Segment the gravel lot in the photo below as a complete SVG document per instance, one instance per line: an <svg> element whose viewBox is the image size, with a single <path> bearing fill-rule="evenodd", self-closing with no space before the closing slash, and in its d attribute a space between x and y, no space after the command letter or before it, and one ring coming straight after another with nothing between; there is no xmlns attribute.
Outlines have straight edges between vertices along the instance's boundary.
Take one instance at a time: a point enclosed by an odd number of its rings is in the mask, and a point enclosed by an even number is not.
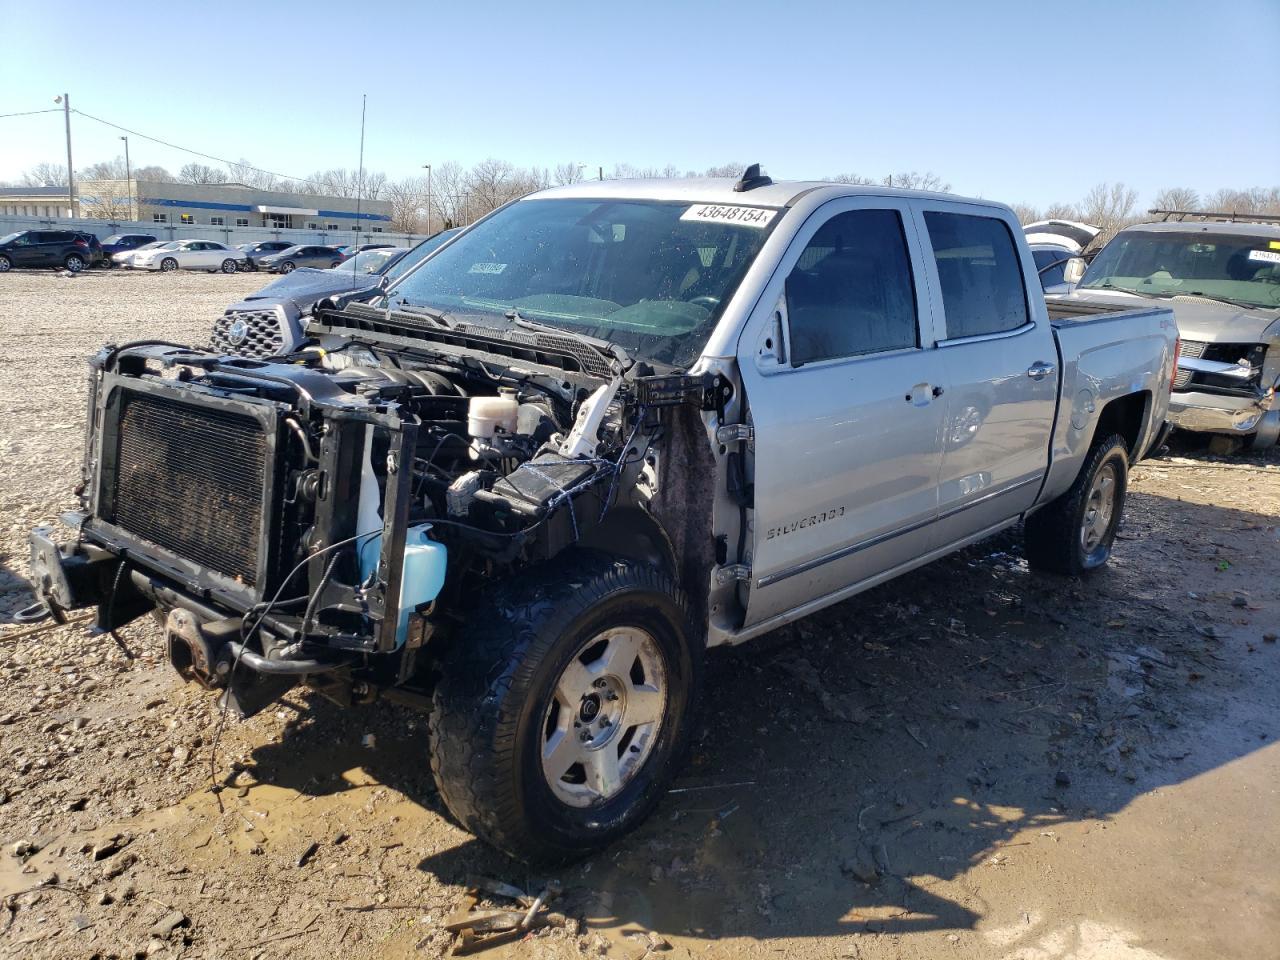
<svg viewBox="0 0 1280 960"><path fill-rule="evenodd" d="M1137 469L1113 567L1084 582L1029 574L1013 535L986 543L812 618L756 646L712 657L701 735L692 762L657 815L634 836L595 859L558 873L567 923L485 957L932 958L1187 960L1273 957L1280 932L1280 617L1280 456L1218 460L1185 446ZM430 783L422 718L386 704L345 712L300 692L248 722L229 724L210 763L217 712L211 695L180 683L160 658L159 634L148 617L121 631L130 653L76 623L28 636L11 619L26 603L26 531L71 507L83 433L84 360L104 342L146 338L200 342L222 307L262 284L261 276L100 274L64 278L49 272L0 277L0 410L0 876L0 957L433 957L447 954L451 937L440 928L473 878L493 877L536 891L547 879L492 853L446 820ZM230 789L210 792L211 772Z"/></svg>

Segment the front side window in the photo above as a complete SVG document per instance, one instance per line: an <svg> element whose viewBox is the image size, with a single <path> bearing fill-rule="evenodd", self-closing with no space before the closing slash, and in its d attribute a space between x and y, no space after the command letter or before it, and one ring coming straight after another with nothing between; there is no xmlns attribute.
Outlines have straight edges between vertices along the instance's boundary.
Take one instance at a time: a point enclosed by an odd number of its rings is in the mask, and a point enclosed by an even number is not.
<svg viewBox="0 0 1280 960"><path fill-rule="evenodd" d="M1000 219L973 215L927 211L924 216L937 267L945 312L947 337L951 339L1003 332L1019 328L1028 322L1028 308L1021 264L1009 227Z"/></svg>
<svg viewBox="0 0 1280 960"><path fill-rule="evenodd" d="M806 246L786 282L786 298L793 364L917 347L917 313L910 257L900 215L894 210L857 210L838 214L823 224Z"/></svg>
<svg viewBox="0 0 1280 960"><path fill-rule="evenodd" d="M558 199L527 200L509 206L467 231L405 276L388 294L388 303L442 309L451 315L503 327L518 322L510 314L616 343L636 357L675 367L685 367L698 357L720 314L781 214L773 209L646 200Z"/></svg>
<svg viewBox="0 0 1280 960"><path fill-rule="evenodd" d="M1080 289L1113 290L1153 297L1192 295L1241 305L1273 308L1280 305L1280 234L1271 236L1204 232L1175 232L1134 230L1121 232L1107 244L1089 266L1080 284Z"/></svg>

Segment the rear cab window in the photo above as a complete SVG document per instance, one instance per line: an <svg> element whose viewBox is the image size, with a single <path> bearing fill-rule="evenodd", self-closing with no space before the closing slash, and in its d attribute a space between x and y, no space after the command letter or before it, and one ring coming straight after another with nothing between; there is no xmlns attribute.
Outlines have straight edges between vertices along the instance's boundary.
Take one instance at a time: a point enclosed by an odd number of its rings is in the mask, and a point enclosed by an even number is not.
<svg viewBox="0 0 1280 960"><path fill-rule="evenodd" d="M1009 226L1002 219L962 213L926 211L924 215L928 236L935 258L944 308L947 339L959 339L1014 331L1028 324L1030 317L1021 261Z"/></svg>

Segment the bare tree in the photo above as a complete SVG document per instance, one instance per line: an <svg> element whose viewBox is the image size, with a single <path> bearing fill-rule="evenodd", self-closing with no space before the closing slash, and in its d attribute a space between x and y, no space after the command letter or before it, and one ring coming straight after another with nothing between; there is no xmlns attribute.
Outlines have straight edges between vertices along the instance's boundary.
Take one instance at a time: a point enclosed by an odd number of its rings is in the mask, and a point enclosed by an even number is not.
<svg viewBox="0 0 1280 960"><path fill-rule="evenodd" d="M1040 214L1039 210L1031 205L1023 203L1014 203L1010 205L1020 223L1024 225L1044 219Z"/></svg>
<svg viewBox="0 0 1280 960"><path fill-rule="evenodd" d="M853 173L841 173L827 178L830 182L843 183L857 185L870 185L875 183L874 179Z"/></svg>
<svg viewBox="0 0 1280 960"><path fill-rule="evenodd" d="M577 183L584 180L583 165L571 162L558 164L552 171L552 176L556 185L565 185Z"/></svg>
<svg viewBox="0 0 1280 960"><path fill-rule="evenodd" d="M228 165L230 180L255 189L271 191L281 189L282 183L281 179L273 174L262 171L254 167L251 161L242 157L239 161Z"/></svg>
<svg viewBox="0 0 1280 960"><path fill-rule="evenodd" d="M1186 187L1163 188L1157 193L1153 204L1155 209L1182 210L1195 210L1199 208L1200 200L1198 193L1194 189Z"/></svg>
<svg viewBox="0 0 1280 960"><path fill-rule="evenodd" d="M1220 189L1205 199L1205 207L1213 211L1224 212L1254 214L1280 213L1280 187L1265 188L1255 187L1242 189Z"/></svg>
<svg viewBox="0 0 1280 960"><path fill-rule="evenodd" d="M930 171L922 173L914 171L886 175L882 182L888 186L945 193L951 191L951 184L945 181L938 175Z"/></svg>
<svg viewBox="0 0 1280 960"><path fill-rule="evenodd" d="M1138 220L1136 213L1137 191L1120 182L1112 184L1103 182L1095 185L1085 197L1079 208L1080 218L1102 229L1094 243L1104 243L1120 230Z"/></svg>
<svg viewBox="0 0 1280 960"><path fill-rule="evenodd" d="M147 165L133 168L131 172L134 179L139 180L157 182L175 182L175 177L165 168L158 165Z"/></svg>
<svg viewBox="0 0 1280 960"><path fill-rule="evenodd" d="M378 200L388 183L385 173L374 171L365 171L363 181L363 198L373 200Z"/></svg>
<svg viewBox="0 0 1280 960"><path fill-rule="evenodd" d="M127 167L123 155L119 155L111 160L95 162L78 170L76 175L78 180L126 180Z"/></svg>
<svg viewBox="0 0 1280 960"><path fill-rule="evenodd" d="M1058 202L1051 205L1044 210L1042 219L1055 219L1080 221L1083 216L1078 208L1072 204Z"/></svg>
<svg viewBox="0 0 1280 960"><path fill-rule="evenodd" d="M469 207L467 200L467 176L461 165L453 160L433 166L433 189L431 199L433 210L433 221L449 227L459 226L470 222Z"/></svg>
<svg viewBox="0 0 1280 960"><path fill-rule="evenodd" d="M391 229L409 233L420 233L425 227L427 206L426 183L424 177L411 177L387 183L382 192L387 202L391 203Z"/></svg>
<svg viewBox="0 0 1280 960"><path fill-rule="evenodd" d="M193 162L184 165L179 171L177 178L179 182L194 184L224 184L230 179L227 173L220 169L203 164Z"/></svg>
<svg viewBox="0 0 1280 960"><path fill-rule="evenodd" d="M67 170L66 166L54 163L42 162L23 172L21 176L21 185L30 187L51 186L67 186Z"/></svg>

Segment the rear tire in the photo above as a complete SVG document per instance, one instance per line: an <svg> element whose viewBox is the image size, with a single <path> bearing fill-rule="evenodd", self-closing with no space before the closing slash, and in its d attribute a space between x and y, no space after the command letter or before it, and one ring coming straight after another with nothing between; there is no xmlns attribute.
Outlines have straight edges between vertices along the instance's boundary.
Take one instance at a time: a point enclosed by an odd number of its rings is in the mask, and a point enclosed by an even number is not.
<svg viewBox="0 0 1280 960"><path fill-rule="evenodd" d="M64 258L64 265L66 269L74 273L81 272L85 267L85 262L83 258L76 254L70 254Z"/></svg>
<svg viewBox="0 0 1280 960"><path fill-rule="evenodd" d="M431 765L441 796L456 819L476 835L520 860L564 863L604 847L637 826L659 803L687 744L701 672L702 645L677 585L659 568L581 552L497 588L471 613L471 629L447 651L435 691L430 727Z"/></svg>
<svg viewBox="0 0 1280 960"><path fill-rule="evenodd" d="M1129 468L1127 443L1120 435L1114 434L1093 443L1078 475L1070 488L1056 499L1028 517L1024 526L1026 559L1033 569L1075 576L1083 575L1106 564L1110 557L1115 536L1122 516Z"/></svg>

